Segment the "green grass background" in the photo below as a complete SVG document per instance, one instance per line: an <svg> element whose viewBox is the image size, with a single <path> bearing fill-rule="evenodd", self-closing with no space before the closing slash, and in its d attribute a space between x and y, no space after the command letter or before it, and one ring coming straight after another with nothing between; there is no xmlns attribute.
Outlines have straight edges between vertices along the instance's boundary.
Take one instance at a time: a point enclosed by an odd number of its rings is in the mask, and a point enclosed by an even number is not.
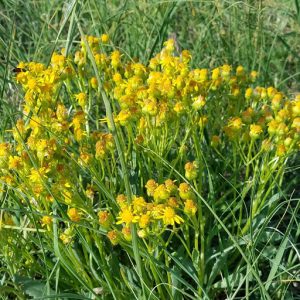
<svg viewBox="0 0 300 300"><path fill-rule="evenodd" d="M4 66L7 60L11 69L20 61L41 60L46 63L53 48L65 46L69 30L71 39L75 42L79 40L79 34L76 24L68 19L70 10L75 1L78 18L87 34L98 35L104 32L109 33L115 46L120 48L132 57L138 57L145 61L150 57L152 53L160 49L163 42L170 36L175 37L179 48L185 48L192 51L194 65L202 67L212 67L225 63L236 65L241 64L250 69L255 69L260 71L263 83L287 89L291 92L299 91L300 67L300 2L291 0L261 1L257 0L239 1L223 1L219 0L209 1L152 1L138 0L107 1L95 0L67 1L58 0L42 1L0 0L0 41L1 77L3 81Z"/></svg>

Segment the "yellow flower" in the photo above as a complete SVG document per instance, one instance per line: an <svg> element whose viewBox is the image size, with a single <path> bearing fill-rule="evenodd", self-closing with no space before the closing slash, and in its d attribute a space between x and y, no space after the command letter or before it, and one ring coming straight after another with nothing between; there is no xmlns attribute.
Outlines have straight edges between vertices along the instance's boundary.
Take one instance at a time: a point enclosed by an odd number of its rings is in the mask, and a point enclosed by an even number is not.
<svg viewBox="0 0 300 300"><path fill-rule="evenodd" d="M121 56L120 52L117 50L116 50L112 52L111 55L111 64L113 68L117 68L120 64L120 60Z"/></svg>
<svg viewBox="0 0 300 300"><path fill-rule="evenodd" d="M15 178L9 174L6 175L1 177L1 180L5 182L8 186L13 186L15 181Z"/></svg>
<svg viewBox="0 0 300 300"><path fill-rule="evenodd" d="M142 110L143 113L148 114L151 116L155 116L157 113L157 103L155 99L151 98L152 99L148 99L144 100L144 104Z"/></svg>
<svg viewBox="0 0 300 300"><path fill-rule="evenodd" d="M242 125L242 119L238 117L236 117L232 118L229 122L229 126L236 130L237 130L241 129Z"/></svg>
<svg viewBox="0 0 300 300"><path fill-rule="evenodd" d="M75 208L70 208L67 213L69 217L71 220L71 221L75 222L79 222L81 218L79 211Z"/></svg>
<svg viewBox="0 0 300 300"><path fill-rule="evenodd" d="M122 232L123 236L124 237L126 241L131 241L132 239L131 231L130 227L125 226L125 227L122 228Z"/></svg>
<svg viewBox="0 0 300 300"><path fill-rule="evenodd" d="M277 92L276 88L272 87L268 87L267 90L267 94L269 98L273 97Z"/></svg>
<svg viewBox="0 0 300 300"><path fill-rule="evenodd" d="M240 95L240 90L237 88L233 88L231 92L232 96L237 97Z"/></svg>
<svg viewBox="0 0 300 300"><path fill-rule="evenodd" d="M8 165L9 169L13 169L14 170L18 169L22 166L22 162L21 157L17 156L9 156L9 161Z"/></svg>
<svg viewBox="0 0 300 300"><path fill-rule="evenodd" d="M28 80L27 85L27 86L29 90L33 90L35 91L39 89L38 83L37 80L38 79L32 78Z"/></svg>
<svg viewBox="0 0 300 300"><path fill-rule="evenodd" d="M31 174L29 176L29 180L33 183L42 183L44 179L45 181L47 178L46 174L51 170L44 168L46 167L42 167L38 169L31 169Z"/></svg>
<svg viewBox="0 0 300 300"><path fill-rule="evenodd" d="M266 99L268 97L267 90L265 88L261 88L260 97L262 99Z"/></svg>
<svg viewBox="0 0 300 300"><path fill-rule="evenodd" d="M203 128L208 122L208 117L206 116L201 116L199 119L199 124L200 128Z"/></svg>
<svg viewBox="0 0 300 300"><path fill-rule="evenodd" d="M99 220L99 224L105 228L109 228L112 222L112 215L107 211L99 211L98 214Z"/></svg>
<svg viewBox="0 0 300 300"><path fill-rule="evenodd" d="M67 119L68 113L66 108L63 104L59 104L57 105L56 114L57 118L59 121L63 121Z"/></svg>
<svg viewBox="0 0 300 300"><path fill-rule="evenodd" d="M250 126L250 133L249 133L251 138L256 139L263 133L262 127L260 125L252 124Z"/></svg>
<svg viewBox="0 0 300 300"><path fill-rule="evenodd" d="M285 137L284 143L285 147L289 148L292 144L293 140L291 137L287 137L286 139Z"/></svg>
<svg viewBox="0 0 300 300"><path fill-rule="evenodd" d="M168 207L165 208L161 217L159 218L162 219L165 225L175 225L175 223L179 224L184 222L184 221L180 216L176 215L176 213L174 209L168 206Z"/></svg>
<svg viewBox="0 0 300 300"><path fill-rule="evenodd" d="M138 231L137 234L140 238L144 238L148 235L147 234L146 230L142 229Z"/></svg>
<svg viewBox="0 0 300 300"><path fill-rule="evenodd" d="M95 155L96 159L101 160L105 158L106 151L105 142L102 140L99 141L98 140L95 146Z"/></svg>
<svg viewBox="0 0 300 300"><path fill-rule="evenodd" d="M159 60L157 56L152 58L151 58L149 62L149 67L151 70L155 70L159 65Z"/></svg>
<svg viewBox="0 0 300 300"><path fill-rule="evenodd" d="M95 191L93 187L89 185L88 185L85 192L86 196L90 199L93 200L95 195Z"/></svg>
<svg viewBox="0 0 300 300"><path fill-rule="evenodd" d="M288 128L286 124L282 122L281 121L278 125L276 132L277 135L282 136L284 135L288 132Z"/></svg>
<svg viewBox="0 0 300 300"><path fill-rule="evenodd" d="M293 101L292 104L292 113L294 117L299 116L300 116L300 94L297 96L299 100Z"/></svg>
<svg viewBox="0 0 300 300"><path fill-rule="evenodd" d="M51 225L52 224L53 218L49 216L43 216L41 220L42 226L43 227L49 225Z"/></svg>
<svg viewBox="0 0 300 300"><path fill-rule="evenodd" d="M188 215L195 215L195 214L197 211L197 207L194 201L190 199L187 199L184 204L185 205L184 208L184 212Z"/></svg>
<svg viewBox="0 0 300 300"><path fill-rule="evenodd" d="M17 73L16 77L16 81L19 83L23 84L24 86L27 82L28 78L28 72L21 72Z"/></svg>
<svg viewBox="0 0 300 300"><path fill-rule="evenodd" d="M150 222L150 217L149 213L145 214L144 214L139 217L138 223L140 228L144 228L148 227L148 226Z"/></svg>
<svg viewBox="0 0 300 300"><path fill-rule="evenodd" d="M211 74L212 80L217 80L219 78L220 74L220 68L216 68L212 70L212 76Z"/></svg>
<svg viewBox="0 0 300 300"><path fill-rule="evenodd" d="M296 129L297 132L300 132L300 117L298 117L294 119L292 123L291 127Z"/></svg>
<svg viewBox="0 0 300 300"><path fill-rule="evenodd" d="M95 58L95 63L96 61L97 66L101 67L105 67L107 60L107 56L103 53L99 54L101 53L97 53L94 58Z"/></svg>
<svg viewBox="0 0 300 300"><path fill-rule="evenodd" d="M107 34L102 34L101 37L101 42L103 43L107 43L109 40L109 35Z"/></svg>
<svg viewBox="0 0 300 300"><path fill-rule="evenodd" d="M72 229L71 228L67 228L61 235L60 233L60 238L64 244L68 244L72 241L73 235Z"/></svg>
<svg viewBox="0 0 300 300"><path fill-rule="evenodd" d="M192 105L192 106L195 110L199 110L204 107L206 103L205 98L205 97L201 95L199 96L195 98L194 97L194 101Z"/></svg>
<svg viewBox="0 0 300 300"><path fill-rule="evenodd" d="M74 131L74 136L75 140L79 142L82 141L83 137L86 135L85 131L80 128L76 128Z"/></svg>
<svg viewBox="0 0 300 300"><path fill-rule="evenodd" d="M236 69L236 75L239 76L243 76L245 72L244 68L242 67L244 66L238 66Z"/></svg>
<svg viewBox="0 0 300 300"><path fill-rule="evenodd" d="M153 197L156 202L158 202L166 200L170 197L170 193L164 184L159 185L157 188L156 188L154 192Z"/></svg>
<svg viewBox="0 0 300 300"><path fill-rule="evenodd" d="M132 203L134 211L135 212L139 212L143 211L143 210L146 206L147 204L144 198L142 197L138 197L134 196L133 199Z"/></svg>
<svg viewBox="0 0 300 300"><path fill-rule="evenodd" d="M71 191L70 191L66 189L65 189L62 194L63 194L65 203L67 204L71 204L73 196Z"/></svg>
<svg viewBox="0 0 300 300"><path fill-rule="evenodd" d="M137 221L138 219L138 217L136 216L134 216L133 212L132 212L130 207L126 206L128 207L123 207L125 208L121 210L117 218L120 221L116 222L116 224L120 224L125 223L125 226L129 226L132 223Z"/></svg>
<svg viewBox="0 0 300 300"><path fill-rule="evenodd" d="M73 119L72 124L76 129L81 127L85 122L85 115L83 111L79 111L74 115Z"/></svg>
<svg viewBox="0 0 300 300"><path fill-rule="evenodd" d="M20 136L23 138L24 138L24 133L25 135L26 131L24 120L20 119L18 119L16 124L16 128L14 128L13 133L15 139L18 140Z"/></svg>
<svg viewBox="0 0 300 300"><path fill-rule="evenodd" d="M107 235L108 238L112 244L112 245L116 245L119 243L119 239L118 232L116 230L112 230L108 232Z"/></svg>
<svg viewBox="0 0 300 300"><path fill-rule="evenodd" d="M92 77L90 80L91 87L94 89L96 89L98 86L98 82L96 78L97 77Z"/></svg>
<svg viewBox="0 0 300 300"><path fill-rule="evenodd" d="M169 206L173 208L178 208L179 206L179 205L178 201L176 197L170 197L167 202L168 206Z"/></svg>
<svg viewBox="0 0 300 300"><path fill-rule="evenodd" d="M89 163L92 159L92 155L86 152L80 152L79 163L84 166L89 164Z"/></svg>
<svg viewBox="0 0 300 300"><path fill-rule="evenodd" d="M133 63L131 67L134 72L135 75L140 76L144 75L146 71L146 69L144 65L140 63Z"/></svg>
<svg viewBox="0 0 300 300"><path fill-rule="evenodd" d="M51 62L54 67L62 67L64 65L65 61L65 56L58 54L54 52L51 58Z"/></svg>
<svg viewBox="0 0 300 300"><path fill-rule="evenodd" d="M253 89L251 88L247 88L245 93L245 97L246 99L250 99L253 93Z"/></svg>
<svg viewBox="0 0 300 300"><path fill-rule="evenodd" d="M126 126L128 123L130 119L131 115L131 114L130 110L126 109L128 110L121 110L115 119L116 124L117 123L119 123L123 126Z"/></svg>
<svg viewBox="0 0 300 300"><path fill-rule="evenodd" d="M277 147L276 151L276 155L280 157L284 156L286 154L287 150L284 144L279 144Z"/></svg>
<svg viewBox="0 0 300 300"><path fill-rule="evenodd" d="M250 76L251 81L254 82L255 82L258 76L259 75L257 71L251 71Z"/></svg>
<svg viewBox="0 0 300 300"><path fill-rule="evenodd" d="M285 121L289 119L290 115L288 110L286 109L282 109L280 110L279 110L275 118L277 119L275 120L281 121Z"/></svg>
<svg viewBox="0 0 300 300"><path fill-rule="evenodd" d="M175 112L179 114L183 112L184 112L185 108L183 102L180 101L176 102L176 103L173 109L174 109Z"/></svg>
<svg viewBox="0 0 300 300"><path fill-rule="evenodd" d="M147 195L149 196L153 196L155 190L158 186L158 185L155 180L151 179L149 180L148 180L145 186L147 190Z"/></svg>
<svg viewBox="0 0 300 300"><path fill-rule="evenodd" d="M152 203L148 203L147 208L148 211L150 211L151 215L154 219L158 219L162 216L165 206L164 204L158 204L156 205Z"/></svg>
<svg viewBox="0 0 300 300"><path fill-rule="evenodd" d="M116 199L117 202L120 208L123 209L127 206L127 201L128 201L126 196L123 194L119 194Z"/></svg>
<svg viewBox="0 0 300 300"><path fill-rule="evenodd" d="M186 163L184 169L185 167L185 177L189 180L193 180L197 178L198 173L198 169L199 167L197 162L195 161L193 162L188 162Z"/></svg>
<svg viewBox="0 0 300 300"><path fill-rule="evenodd" d="M79 105L83 108L86 106L87 100L87 95L85 93L81 92L81 93L75 95L76 100L77 100Z"/></svg>
<svg viewBox="0 0 300 300"><path fill-rule="evenodd" d="M276 93L272 99L271 106L274 111L278 110L278 108L279 110L282 102L283 96L281 93Z"/></svg>
<svg viewBox="0 0 300 300"><path fill-rule="evenodd" d="M204 82L208 79L208 70L206 69L201 69L199 75L199 81L203 83Z"/></svg>
<svg viewBox="0 0 300 300"><path fill-rule="evenodd" d="M279 124L280 123L275 120L272 120L267 124L268 128L268 133L271 135L275 134L277 130Z"/></svg>
<svg viewBox="0 0 300 300"><path fill-rule="evenodd" d="M250 106L246 111L242 112L242 121L247 124L250 124L252 121L253 116L255 115L254 111Z"/></svg>
<svg viewBox="0 0 300 300"><path fill-rule="evenodd" d="M189 199L193 199L194 197L194 195L190 186L190 185L184 182L180 184L178 189L179 191L179 196L184 200Z"/></svg>
<svg viewBox="0 0 300 300"><path fill-rule="evenodd" d="M175 47L175 41L174 39L170 39L165 42L164 43L165 48L169 53L170 51L170 53L174 51Z"/></svg>
<svg viewBox="0 0 300 300"><path fill-rule="evenodd" d="M228 79L230 75L231 70L231 66L227 65L223 65L221 68L221 74L223 78Z"/></svg>
<svg viewBox="0 0 300 300"><path fill-rule="evenodd" d="M174 182L173 180L169 179L167 179L164 184L165 184L166 187L170 194L172 195L176 193L178 188Z"/></svg>
<svg viewBox="0 0 300 300"><path fill-rule="evenodd" d="M183 50L181 53L181 56L184 63L188 63L191 59L192 57L191 53L187 50Z"/></svg>

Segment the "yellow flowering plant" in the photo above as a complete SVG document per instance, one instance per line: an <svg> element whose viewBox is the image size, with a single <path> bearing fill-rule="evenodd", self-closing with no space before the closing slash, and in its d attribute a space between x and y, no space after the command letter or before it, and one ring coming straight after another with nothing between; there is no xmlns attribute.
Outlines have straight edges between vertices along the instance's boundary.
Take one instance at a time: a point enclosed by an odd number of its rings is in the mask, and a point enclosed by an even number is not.
<svg viewBox="0 0 300 300"><path fill-rule="evenodd" d="M263 290L267 290L257 270L251 266L250 260L244 253L247 246L245 241L261 226L260 221L266 213L277 205L284 177L289 165L300 150L300 95L290 98L274 87L262 87L255 84L258 74L241 66L234 67L226 64L212 69L191 67L192 55L188 50L177 51L174 39L166 40L163 48L146 63L129 59L119 50L111 49L109 36L104 34L100 37L83 36L76 53L53 52L49 66L36 62L21 62L15 79L23 89L22 115L15 123L8 138L0 142L0 167L1 189L15 200L15 205L25 209L13 216L18 225L36 229L29 234L44 246L43 253L34 255L48 257L53 251L55 260L47 262L46 268L54 270L59 267L73 284L101 299L124 299L130 295L140 294L142 299L171 299L175 287L181 289L187 298L202 299L217 297L220 288L226 284L221 279L223 272L233 272L235 262L242 259L244 264ZM1 225L7 230L13 226L1 215ZM222 245L215 242L219 234L228 236ZM221 266L225 251L229 257L226 267ZM13 259L6 248L2 250L6 258ZM103 290L99 297L94 289L100 286ZM34 258L30 249L27 253L29 261ZM25 261L18 261L19 266L26 269Z"/></svg>

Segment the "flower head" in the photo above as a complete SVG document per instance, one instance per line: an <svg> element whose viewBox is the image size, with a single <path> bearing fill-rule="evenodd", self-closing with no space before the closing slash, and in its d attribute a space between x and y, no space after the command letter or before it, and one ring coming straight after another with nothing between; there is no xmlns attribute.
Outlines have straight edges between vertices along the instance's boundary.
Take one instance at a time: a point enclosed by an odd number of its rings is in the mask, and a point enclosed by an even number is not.
<svg viewBox="0 0 300 300"><path fill-rule="evenodd" d="M175 223L180 224L184 222L184 221L181 217L176 214L175 210L171 207L167 206L163 211L162 216L160 217L163 221L165 225L175 225Z"/></svg>
<svg viewBox="0 0 300 300"><path fill-rule="evenodd" d="M137 221L138 219L138 217L134 215L132 211L130 206L125 206L120 212L117 218L118 220L119 221L115 224L120 224L124 223L127 227L132 223Z"/></svg>

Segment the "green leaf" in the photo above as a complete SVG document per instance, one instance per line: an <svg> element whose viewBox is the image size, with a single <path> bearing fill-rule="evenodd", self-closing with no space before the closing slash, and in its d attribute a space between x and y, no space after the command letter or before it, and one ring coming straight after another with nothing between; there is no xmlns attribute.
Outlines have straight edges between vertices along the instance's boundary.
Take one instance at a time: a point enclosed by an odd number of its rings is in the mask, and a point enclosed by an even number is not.
<svg viewBox="0 0 300 300"><path fill-rule="evenodd" d="M268 290L276 273L278 269L283 256L285 250L288 242L289 241L288 236L285 236L285 237L280 246L275 257L272 261L272 267L268 276L267 282L266 285L266 290Z"/></svg>
<svg viewBox="0 0 300 300"><path fill-rule="evenodd" d="M193 249L192 253L192 257L193 265L197 272L201 271L200 270L200 265L199 267L200 261L200 254L198 250L197 249Z"/></svg>
<svg viewBox="0 0 300 300"><path fill-rule="evenodd" d="M50 295L53 295L55 292L47 286L47 283L42 281L34 280L30 278L16 275L14 278L16 283L19 284L24 293L34 298L34 299Z"/></svg>

